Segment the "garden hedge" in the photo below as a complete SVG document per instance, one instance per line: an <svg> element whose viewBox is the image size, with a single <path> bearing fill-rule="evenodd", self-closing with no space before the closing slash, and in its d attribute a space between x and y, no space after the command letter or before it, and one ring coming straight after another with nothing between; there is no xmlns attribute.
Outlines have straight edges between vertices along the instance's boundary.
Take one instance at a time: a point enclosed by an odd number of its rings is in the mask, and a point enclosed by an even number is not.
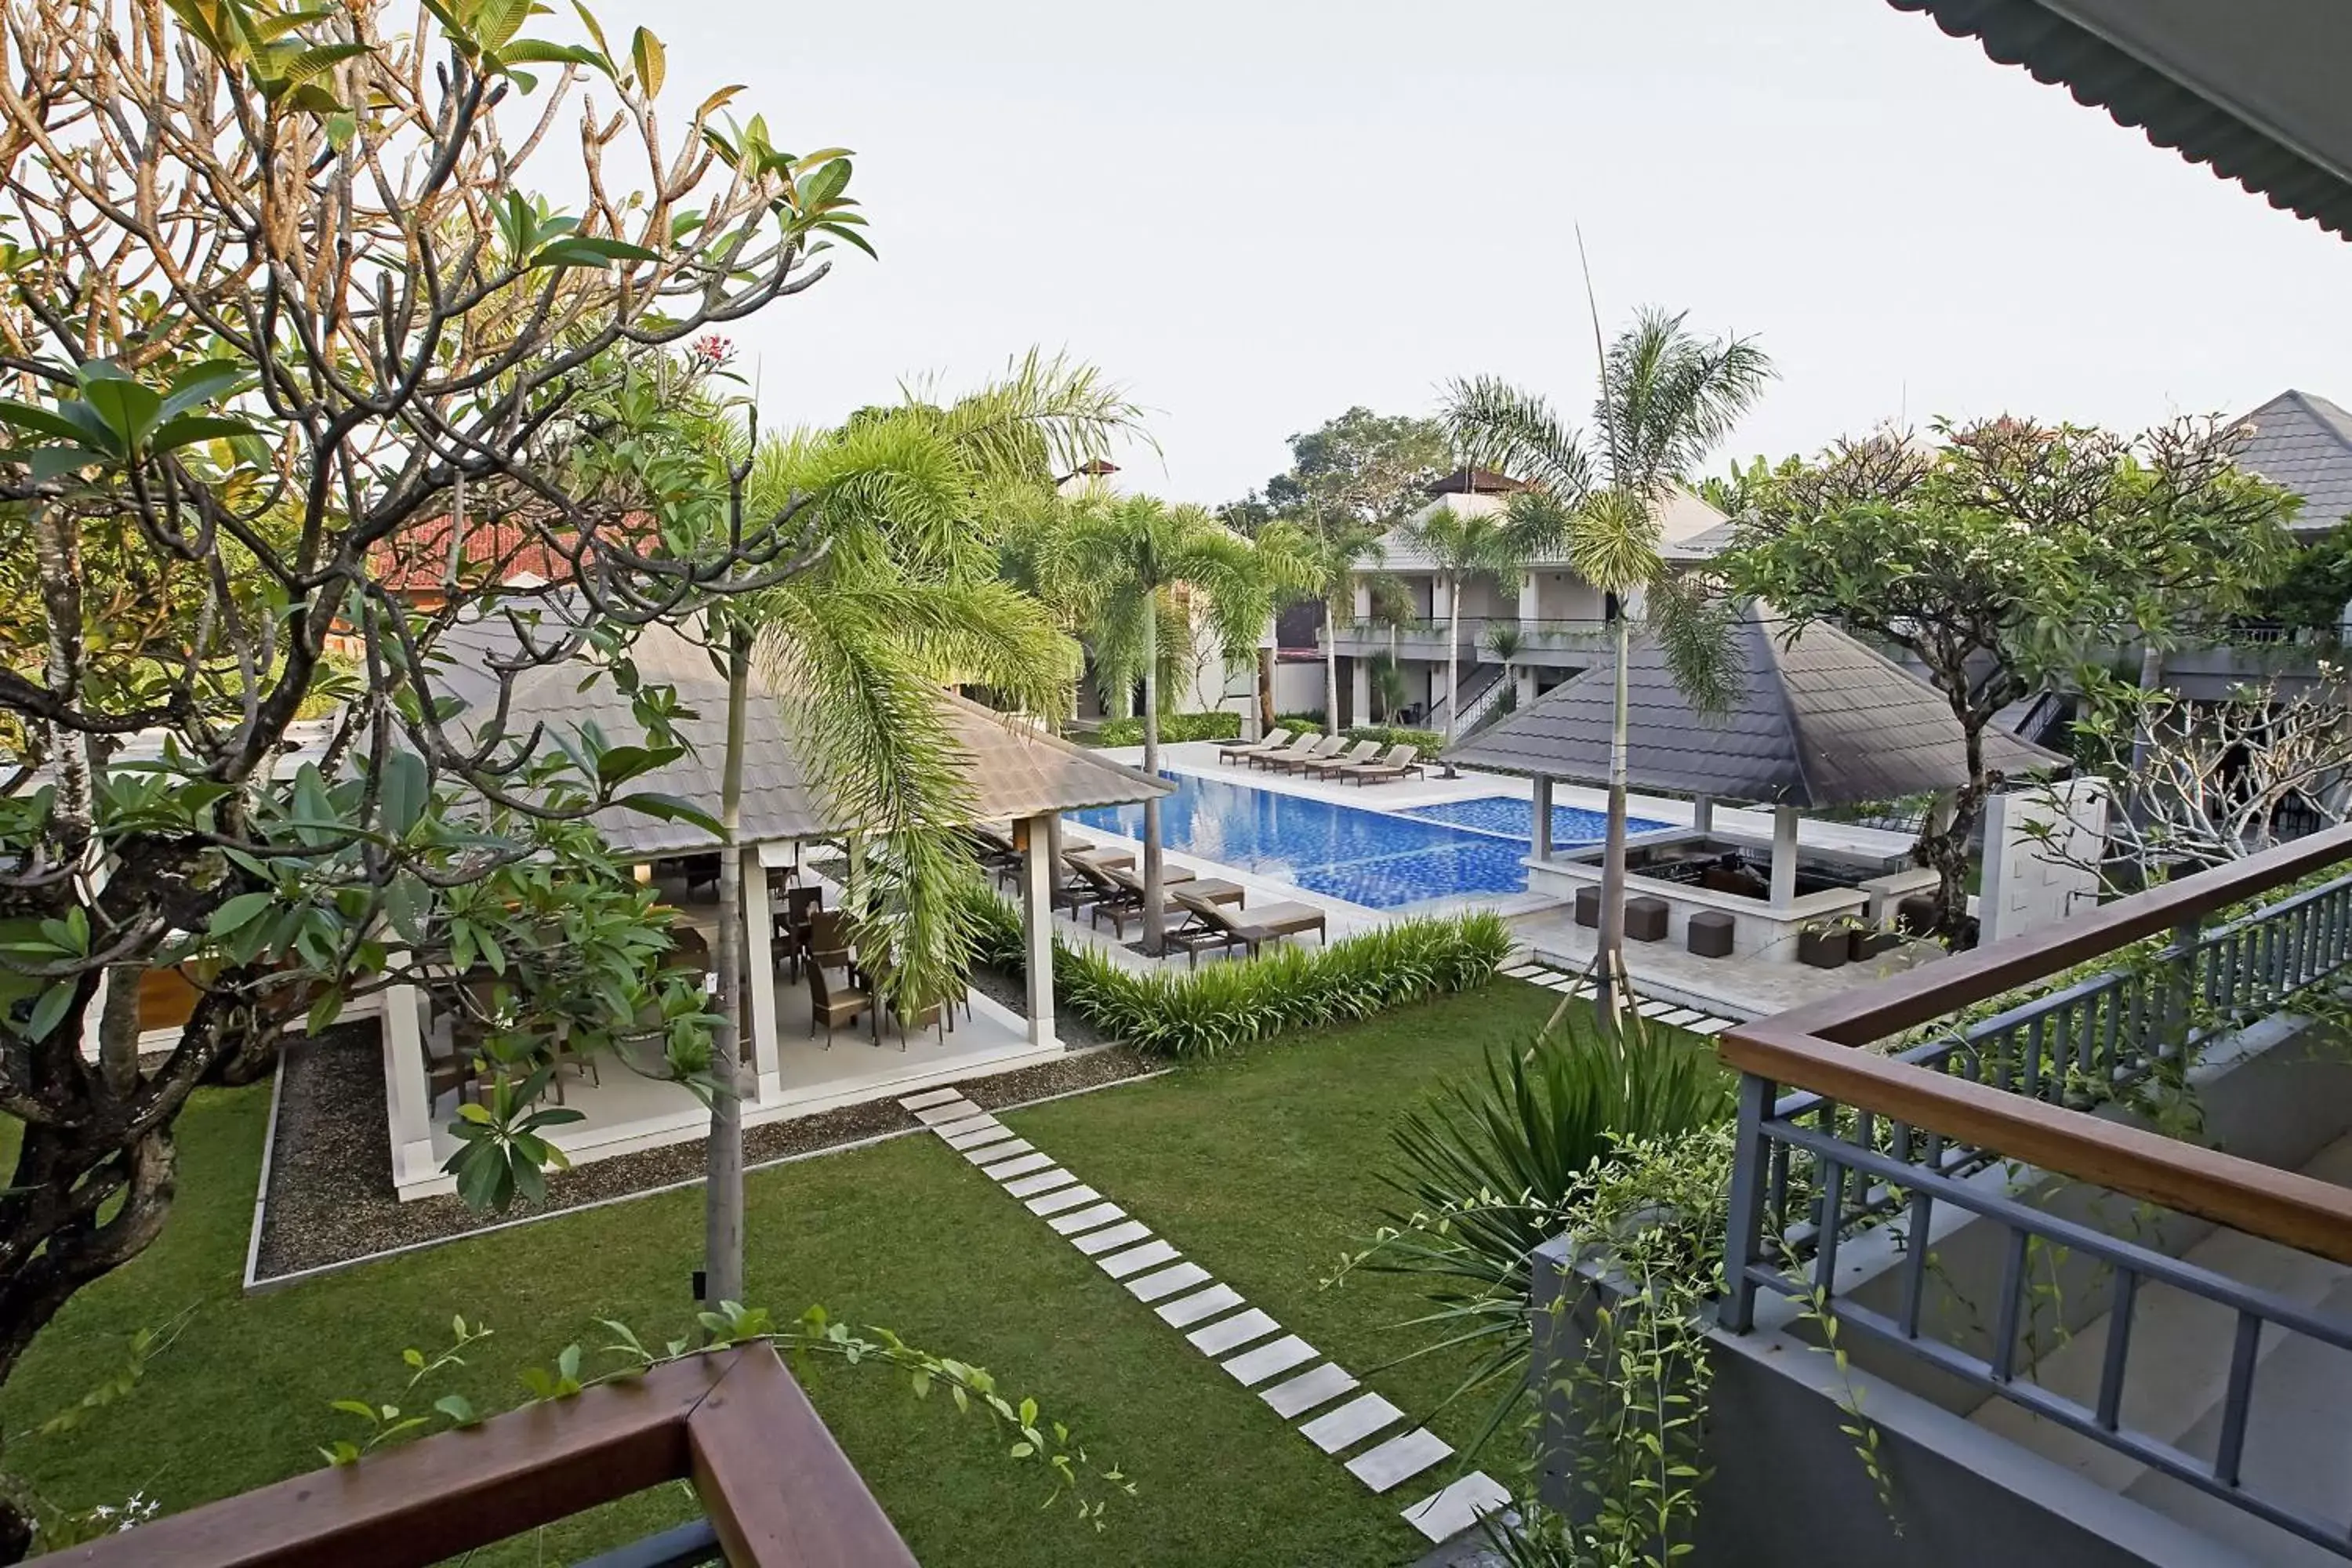
<svg viewBox="0 0 2352 1568"><path fill-rule="evenodd" d="M1486 984L1507 957L1515 941L1500 917L1484 911L1454 918L1407 919L1314 949L1284 944L1252 959L1232 959L1191 969L1136 973L1091 948L1055 942L1055 1003L1106 1037L1153 1054L1175 1058L1214 1055L1290 1030L1350 1022L1440 994ZM1013 975L1023 974L1026 956L1019 910L986 888L975 886L969 896L977 961Z"/></svg>
<svg viewBox="0 0 2352 1568"><path fill-rule="evenodd" d="M1240 738L1242 715L1232 710L1211 710L1199 712L1164 714L1160 721L1160 741L1164 744L1201 741L1227 741ZM1099 747L1136 746L1144 743L1143 723L1139 718L1106 720L1097 730L1093 742Z"/></svg>

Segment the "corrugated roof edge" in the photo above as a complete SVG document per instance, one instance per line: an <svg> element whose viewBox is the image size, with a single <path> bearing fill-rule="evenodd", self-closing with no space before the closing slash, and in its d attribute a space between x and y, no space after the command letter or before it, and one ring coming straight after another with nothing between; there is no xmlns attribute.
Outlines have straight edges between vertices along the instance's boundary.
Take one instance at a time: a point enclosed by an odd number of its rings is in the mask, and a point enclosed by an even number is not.
<svg viewBox="0 0 2352 1568"><path fill-rule="evenodd" d="M1888 0L1896 10L1926 14L1949 37L1974 37L1995 63L2021 66L2041 82L2067 87L2078 101L2104 109L2119 125L2141 131L2152 144L2163 147L2343 237L2352 238L2352 184L2235 110L2168 76L2121 47L2032 0Z"/></svg>

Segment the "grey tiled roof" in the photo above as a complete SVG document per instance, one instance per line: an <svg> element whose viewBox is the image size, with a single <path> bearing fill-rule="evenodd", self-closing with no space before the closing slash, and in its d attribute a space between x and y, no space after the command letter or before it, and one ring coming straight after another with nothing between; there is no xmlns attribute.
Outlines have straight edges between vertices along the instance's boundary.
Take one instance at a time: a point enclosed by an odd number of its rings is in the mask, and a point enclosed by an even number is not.
<svg viewBox="0 0 2352 1568"><path fill-rule="evenodd" d="M1680 693L1654 641L1636 635L1627 669L1631 706L1629 769L1632 786L1810 808L1885 801L1958 785L1966 780L1962 732L1940 693L1844 633L1816 624L1784 647L1788 628L1765 606L1750 605L1734 630L1745 671L1741 690L1724 714L1702 717ZM1463 765L1597 784L1608 779L1613 700L1612 670L1606 660L1445 752ZM1994 728L1984 740L1990 765L2010 775L2050 771L2064 759Z"/></svg>
<svg viewBox="0 0 2352 1568"><path fill-rule="evenodd" d="M2324 398L2291 388L2245 416L2242 423L2252 426L2254 433L2239 455L2239 465L2302 496L2304 503L2294 525L2298 531L2327 531L2352 512L2352 415Z"/></svg>
<svg viewBox="0 0 2352 1568"><path fill-rule="evenodd" d="M969 787L969 820L992 821L1142 800L1172 787L1053 735L942 690L938 697ZM727 705L726 682L703 647L665 625L640 633L634 658L645 683L676 687L680 703L697 715L677 726L691 751L629 786L683 797L717 815L721 795ZM754 670L747 723L740 842L748 845L834 836L856 826L827 809L813 784L775 689ZM592 666L582 660L530 671L517 679L507 721L508 733L521 734L535 721L571 734L593 721L614 741L629 741L641 733L628 701L607 679L580 689ZM671 854L711 845L711 836L690 823L667 822L632 811L609 811L599 818L600 830L614 848L636 855ZM501 627L484 626L471 630L464 641L480 652L513 640ZM456 693L479 701L484 684L453 674Z"/></svg>
<svg viewBox="0 0 2352 1568"><path fill-rule="evenodd" d="M2342 63L2352 52L2352 6L2299 0L1889 0L1895 9L1927 13L1948 35L1976 37L1990 59L2024 68L2042 82L2065 85L2079 102L2104 108L2120 124L2143 129L2148 140L2342 236L2352 229L2352 105L2341 89Z"/></svg>

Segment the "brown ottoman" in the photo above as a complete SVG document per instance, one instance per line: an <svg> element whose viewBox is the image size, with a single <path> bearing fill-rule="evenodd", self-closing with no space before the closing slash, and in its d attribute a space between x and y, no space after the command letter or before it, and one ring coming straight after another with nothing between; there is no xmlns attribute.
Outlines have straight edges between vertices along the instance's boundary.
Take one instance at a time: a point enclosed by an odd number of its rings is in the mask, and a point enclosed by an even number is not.
<svg viewBox="0 0 2352 1568"><path fill-rule="evenodd" d="M1818 969L1832 969L1843 966L1849 961L1851 951L1851 934L1843 929L1811 928L1800 932L1796 956L1800 963Z"/></svg>
<svg viewBox="0 0 2352 1568"><path fill-rule="evenodd" d="M1693 913L1687 923L1686 947L1689 953L1708 958L1725 958L1733 955L1736 927L1735 918L1729 912L1717 910L1702 910Z"/></svg>
<svg viewBox="0 0 2352 1568"><path fill-rule="evenodd" d="M1628 940L1653 942L1664 940L1667 932L1669 909L1664 900L1654 897L1643 896L1627 900L1624 908L1624 934Z"/></svg>
<svg viewBox="0 0 2352 1568"><path fill-rule="evenodd" d="M1574 898L1574 923L1580 927L1597 929L1600 922L1600 889L1593 885L1583 885L1577 889Z"/></svg>

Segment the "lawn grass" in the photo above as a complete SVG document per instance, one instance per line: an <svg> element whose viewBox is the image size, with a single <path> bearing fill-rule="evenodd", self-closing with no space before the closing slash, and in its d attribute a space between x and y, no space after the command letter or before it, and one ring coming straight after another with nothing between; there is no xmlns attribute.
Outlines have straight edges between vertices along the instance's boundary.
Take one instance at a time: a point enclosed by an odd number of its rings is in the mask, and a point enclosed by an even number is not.
<svg viewBox="0 0 2352 1568"><path fill-rule="evenodd" d="M1007 1461L981 1422L912 1398L896 1375L821 1363L803 1372L817 1405L922 1562L936 1568L1061 1564L1375 1564L1410 1562L1425 1545L1396 1515L1425 1485L1377 1499L936 1139L914 1137L755 1173L750 1180L750 1295L782 1312L821 1300L839 1317L891 1326L924 1348L982 1363L1128 1472L1139 1495L1113 1503L1101 1536L1040 1505L1050 1489L1041 1469ZM268 1103L266 1088L201 1095L183 1121L181 1202L150 1253L79 1297L41 1337L0 1405L12 1436L75 1399L119 1363L129 1333L185 1315L177 1340L131 1396L63 1436L12 1441L8 1462L59 1503L113 1502L140 1489L176 1510L310 1468L318 1444L351 1432L327 1402L345 1396L400 1399L401 1349L441 1343L454 1311L496 1329L461 1376L414 1403L457 1386L489 1406L518 1397L517 1373L615 1317L658 1339L683 1330L699 1242L699 1191L665 1194L446 1246L247 1300L237 1290ZM1388 1129L1397 1110L1475 1065L1486 1045L1525 1039L1558 997L1501 979L1485 992L1437 1000L1354 1026L1287 1037L1234 1058L1010 1115L1013 1126L1360 1376L1414 1342L1390 1327L1416 1306L1407 1282L1369 1274L1321 1289L1342 1250L1369 1233L1387 1198ZM675 1487L622 1503L471 1560L478 1564L560 1562L688 1516L691 1500ZM1415 1413L1443 1398L1460 1363L1391 1368L1367 1381ZM1473 1414L1457 1408L1438 1427L1458 1436Z"/></svg>

